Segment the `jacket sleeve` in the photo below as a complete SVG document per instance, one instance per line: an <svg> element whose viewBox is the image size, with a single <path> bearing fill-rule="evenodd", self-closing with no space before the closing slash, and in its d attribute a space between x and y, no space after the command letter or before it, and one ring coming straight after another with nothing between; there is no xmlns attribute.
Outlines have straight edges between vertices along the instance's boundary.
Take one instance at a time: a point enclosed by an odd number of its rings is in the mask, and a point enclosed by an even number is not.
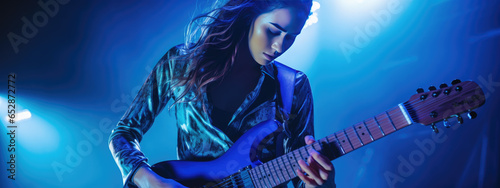
<svg viewBox="0 0 500 188"><path fill-rule="evenodd" d="M174 47L167 52L160 60L153 69L132 103L129 108L113 130L109 138L108 142L111 153L121 172L123 180L124 187L136 187L132 180L134 174L139 167L144 165L148 166L147 159L141 151L139 143L142 139L142 137L149 129L153 123L155 118L163 109L171 96L170 92L171 72L171 56L177 52L177 49Z"/></svg>

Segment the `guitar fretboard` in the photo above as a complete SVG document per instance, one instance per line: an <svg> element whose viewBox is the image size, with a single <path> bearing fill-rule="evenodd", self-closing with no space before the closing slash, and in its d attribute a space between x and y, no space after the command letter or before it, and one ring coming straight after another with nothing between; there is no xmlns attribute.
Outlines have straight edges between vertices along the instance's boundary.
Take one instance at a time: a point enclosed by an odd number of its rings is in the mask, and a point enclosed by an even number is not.
<svg viewBox="0 0 500 188"><path fill-rule="evenodd" d="M249 170L251 178L257 188L261 188L274 187L289 181L297 176L296 170L300 168L298 164L299 160L307 161L310 149L314 149L321 152L331 160L335 159L383 137L403 128L413 123L406 109L403 104L399 105L373 117L355 124L352 126L321 139L313 144L302 147L270 161Z"/></svg>

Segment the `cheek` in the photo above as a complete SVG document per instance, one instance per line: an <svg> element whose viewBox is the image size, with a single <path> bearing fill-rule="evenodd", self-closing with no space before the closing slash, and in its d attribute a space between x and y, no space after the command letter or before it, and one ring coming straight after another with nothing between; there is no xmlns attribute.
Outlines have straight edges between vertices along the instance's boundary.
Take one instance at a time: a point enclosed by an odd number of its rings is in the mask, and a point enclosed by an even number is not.
<svg viewBox="0 0 500 188"><path fill-rule="evenodd" d="M258 52L263 50L269 42L269 40L266 35L265 30L261 29L255 29L253 34L250 40L251 47L250 47L253 51L253 53L258 53Z"/></svg>

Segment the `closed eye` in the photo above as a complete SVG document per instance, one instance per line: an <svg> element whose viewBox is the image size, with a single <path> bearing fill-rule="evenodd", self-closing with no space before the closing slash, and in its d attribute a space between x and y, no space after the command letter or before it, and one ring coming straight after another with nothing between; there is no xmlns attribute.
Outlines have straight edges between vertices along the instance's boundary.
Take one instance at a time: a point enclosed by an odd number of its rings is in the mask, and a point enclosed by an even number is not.
<svg viewBox="0 0 500 188"><path fill-rule="evenodd" d="M272 29L268 29L269 34L276 36L280 35L281 33L281 31L273 31Z"/></svg>

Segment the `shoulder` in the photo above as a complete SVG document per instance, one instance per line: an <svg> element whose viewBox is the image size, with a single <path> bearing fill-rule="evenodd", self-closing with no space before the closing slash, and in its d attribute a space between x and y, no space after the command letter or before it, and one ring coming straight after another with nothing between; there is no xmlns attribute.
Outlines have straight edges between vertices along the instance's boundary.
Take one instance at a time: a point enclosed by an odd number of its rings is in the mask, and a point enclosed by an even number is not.
<svg viewBox="0 0 500 188"><path fill-rule="evenodd" d="M289 79L293 79L295 82L295 87L299 86L300 87L305 85L303 84L309 85L309 81L306 74L303 72L296 69L290 67L284 64L277 61L274 61L274 64L278 72L282 72L287 77L289 77ZM292 76L293 74L293 78Z"/></svg>
<svg viewBox="0 0 500 188"><path fill-rule="evenodd" d="M163 61L167 61L178 57L185 54L184 46L186 46L183 44L179 44L169 49L164 55L161 60Z"/></svg>
<svg viewBox="0 0 500 188"><path fill-rule="evenodd" d="M190 62L186 54L185 46L184 44L180 44L175 46L174 46L167 51L159 61L157 66L161 67L167 71L171 77L183 76L187 70L188 66Z"/></svg>

